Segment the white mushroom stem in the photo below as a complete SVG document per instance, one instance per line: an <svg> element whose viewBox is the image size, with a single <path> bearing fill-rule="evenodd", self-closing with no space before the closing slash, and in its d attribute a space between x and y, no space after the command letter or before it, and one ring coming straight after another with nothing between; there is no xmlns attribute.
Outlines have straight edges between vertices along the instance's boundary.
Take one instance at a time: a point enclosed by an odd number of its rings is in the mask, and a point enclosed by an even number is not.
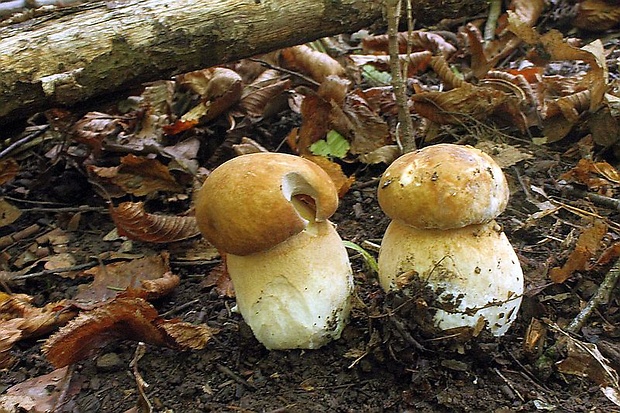
<svg viewBox="0 0 620 413"><path fill-rule="evenodd" d="M340 336L350 310L350 298L353 288L352 274L347 253L337 232L329 221L309 222L305 230L268 250L244 256L228 254L227 259L228 270L235 288L238 309L258 340L268 349L317 348Z"/></svg>
<svg viewBox="0 0 620 413"><path fill-rule="evenodd" d="M478 328L483 321L494 335L502 336L516 318L523 294L523 275L517 256L505 235L495 221L484 224L471 225L461 228L444 230L434 229L417 229L392 220L383 238L378 261L380 283L385 290L403 290L415 276L437 294L435 302L427 304L437 310L434 317L435 327L444 330L462 327Z"/></svg>

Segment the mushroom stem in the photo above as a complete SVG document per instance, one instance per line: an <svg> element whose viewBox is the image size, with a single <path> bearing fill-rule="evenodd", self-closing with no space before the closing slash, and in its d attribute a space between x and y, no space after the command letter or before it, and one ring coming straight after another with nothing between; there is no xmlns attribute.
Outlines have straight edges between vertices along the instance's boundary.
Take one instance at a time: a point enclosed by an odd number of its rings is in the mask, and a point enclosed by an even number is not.
<svg viewBox="0 0 620 413"><path fill-rule="evenodd" d="M481 322L485 322L490 331L497 336L503 335L517 316L523 293L523 275L518 259L507 238L495 221L448 230L432 229L417 229L392 220L384 236L378 261L380 282L385 291L406 289L414 278L432 289L438 295L433 303L427 303L433 307L435 327L441 330L464 327L476 328Z"/></svg>
<svg viewBox="0 0 620 413"><path fill-rule="evenodd" d="M309 224L305 230L269 250L245 256L228 254L227 259L228 270L235 288L238 309L258 340L268 349L317 348L334 339L339 338L350 311L350 297L354 287L347 253L337 232L328 220Z"/></svg>

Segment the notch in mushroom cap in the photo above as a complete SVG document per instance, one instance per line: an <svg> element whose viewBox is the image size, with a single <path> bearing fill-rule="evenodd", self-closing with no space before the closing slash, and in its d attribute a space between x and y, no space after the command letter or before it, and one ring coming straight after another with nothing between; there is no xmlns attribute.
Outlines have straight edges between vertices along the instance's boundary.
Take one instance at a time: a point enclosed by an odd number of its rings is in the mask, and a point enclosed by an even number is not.
<svg viewBox="0 0 620 413"><path fill-rule="evenodd" d="M228 253L239 255L246 255L269 249L303 230L309 221L325 221L334 213L338 206L338 197L337 192L329 176L319 166L297 156L277 153L257 153L240 156L224 163L212 172L198 193L195 202L197 224L204 236L216 247Z"/></svg>
<svg viewBox="0 0 620 413"><path fill-rule="evenodd" d="M437 144L403 155L391 164L384 173L379 184L378 199L380 206L389 217L416 228L441 229L456 228L488 222L498 216L507 206L509 195L509 189L504 175L501 169L489 155L473 147L450 144Z"/></svg>

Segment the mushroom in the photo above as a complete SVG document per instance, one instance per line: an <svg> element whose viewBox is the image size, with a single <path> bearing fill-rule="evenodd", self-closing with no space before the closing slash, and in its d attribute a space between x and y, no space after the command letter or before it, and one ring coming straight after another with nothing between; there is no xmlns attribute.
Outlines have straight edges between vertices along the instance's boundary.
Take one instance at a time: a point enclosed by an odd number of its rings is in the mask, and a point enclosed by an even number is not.
<svg viewBox="0 0 620 413"><path fill-rule="evenodd" d="M379 183L378 200L381 207L392 220L383 237L378 260L380 285L386 290L406 290L419 283L433 292L433 302L426 303L434 313L430 328L431 332L452 330L454 332L479 331L486 326L494 336L503 336L517 316L523 293L523 274L516 254L501 228L494 220L507 206L509 189L503 172L490 156L472 147L450 144L437 144L401 156L387 168Z"/></svg>
<svg viewBox="0 0 620 413"><path fill-rule="evenodd" d="M255 153L240 156L226 162L214 170L205 181L195 200L195 208L197 224L205 238L221 251L227 254L226 263L235 290L238 310L258 340L268 349L317 348L340 336L349 314L353 287L352 272L346 250L334 226L328 219L338 207L338 195L332 180L318 165L297 156L275 153Z"/></svg>

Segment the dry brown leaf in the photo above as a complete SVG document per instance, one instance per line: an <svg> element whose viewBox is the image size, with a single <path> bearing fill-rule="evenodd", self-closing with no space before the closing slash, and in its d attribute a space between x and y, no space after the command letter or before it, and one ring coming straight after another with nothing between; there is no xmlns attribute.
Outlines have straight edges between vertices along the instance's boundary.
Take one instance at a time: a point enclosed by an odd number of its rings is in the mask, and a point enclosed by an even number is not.
<svg viewBox="0 0 620 413"><path fill-rule="evenodd" d="M111 300L124 291L131 290L130 295L148 299L156 299L168 294L179 284L179 277L171 273L167 254L163 254L122 262L117 262L96 267L83 271L83 275L95 277L91 284L80 286L78 293L72 301L78 307L84 309L90 309L102 304L106 301Z"/></svg>
<svg viewBox="0 0 620 413"><path fill-rule="evenodd" d="M602 220L595 220L592 226L585 229L581 233L573 250L562 267L554 267L549 272L549 276L552 281L556 283L562 283L568 279L575 271L582 271L588 268L589 262L595 255L600 246L602 239L607 232L607 226Z"/></svg>
<svg viewBox="0 0 620 413"><path fill-rule="evenodd" d="M154 243L168 243L186 239L196 236L200 233L196 224L195 218L186 216L170 216L150 214L145 211L143 202L124 202L115 207L110 204L110 214L117 227L119 235L135 240Z"/></svg>
<svg viewBox="0 0 620 413"><path fill-rule="evenodd" d="M0 185L3 185L12 180L13 180L19 171L19 164L12 158L0 160Z"/></svg>
<svg viewBox="0 0 620 413"><path fill-rule="evenodd" d="M402 32L398 33L398 37L399 53L407 53L408 42L412 52L429 51L436 55L441 55L447 59L456 52L456 48L444 39L441 35L434 33L422 31L413 31L410 37L408 32ZM379 52L389 54L388 39L387 33L382 35L368 36L362 40L362 48L365 53L375 53Z"/></svg>
<svg viewBox="0 0 620 413"><path fill-rule="evenodd" d="M7 368L15 361L10 353L13 344L20 340L30 338L36 338L48 333L54 329L65 324L76 315L76 311L65 301L51 303L42 308L35 307L30 304L32 298L23 294L10 295L0 292L0 368Z"/></svg>
<svg viewBox="0 0 620 413"><path fill-rule="evenodd" d="M469 123L472 119L483 120L487 118L503 104L509 101L509 95L502 91L489 87L478 87L465 83L461 87L445 92L425 92L411 96L414 106L414 110L421 115L438 124L458 124Z"/></svg>
<svg viewBox="0 0 620 413"><path fill-rule="evenodd" d="M582 60L590 65L590 70L588 74L588 88L591 92L591 96L589 108L592 112L599 108L602 104L604 95L607 89L607 68L603 45L601 41L597 40L582 48L574 47L564 40L562 33L556 30L551 30L541 36L535 29L528 26L518 19L514 13L509 12L509 29L525 42L533 46L537 53L544 52L544 56L543 60L549 61L554 60Z"/></svg>
<svg viewBox="0 0 620 413"><path fill-rule="evenodd" d="M430 66L440 79L446 86L449 89L460 87L463 85L464 81L462 77L457 75L450 67L446 59L441 56L435 56L429 62Z"/></svg>
<svg viewBox="0 0 620 413"><path fill-rule="evenodd" d="M137 118L129 116L125 117L121 117L99 112L89 112L74 124L72 131L74 141L88 145L97 156L101 151L105 140L115 140L119 133L134 130L137 124Z"/></svg>
<svg viewBox="0 0 620 413"><path fill-rule="evenodd" d="M16 207L7 201L3 198L0 198L0 227L6 226L11 224L17 220L21 215L20 209Z"/></svg>
<svg viewBox="0 0 620 413"><path fill-rule="evenodd" d="M422 51L420 52L415 52L408 55L406 54L399 54L399 60L402 67L407 67L407 75L413 75L425 71L433 58L431 51ZM369 64L380 70L389 70L390 55L350 55L349 57L357 67ZM442 56L441 59L445 59Z"/></svg>
<svg viewBox="0 0 620 413"><path fill-rule="evenodd" d="M32 413L53 412L66 412L71 411L71 398L80 392L83 380L72 380L71 375L67 367L55 370L48 374L31 378L9 388L0 398L0 412L27 412Z"/></svg>
<svg viewBox="0 0 620 413"><path fill-rule="evenodd" d="M184 349L199 350L204 349L212 337L220 331L203 324L197 325L176 320L165 320L158 324L159 328L165 331L167 335L173 339L177 347Z"/></svg>
<svg viewBox="0 0 620 413"><path fill-rule="evenodd" d="M183 349L202 348L213 334L218 331L205 326L183 325L171 328L170 324L180 324L176 321L167 321L160 318L155 308L144 299L133 297L118 297L105 305L82 313L52 336L46 341L42 349L51 364L59 368L95 355L111 342L122 339L145 342L151 344ZM168 329L173 330L173 335L168 333Z"/></svg>
<svg viewBox="0 0 620 413"><path fill-rule="evenodd" d="M313 162L321 167L329 175L337 189L339 197L343 197L348 191L355 180L354 176L347 177L342 170L341 166L325 157L312 155L304 155L303 157Z"/></svg>
<svg viewBox="0 0 620 413"><path fill-rule="evenodd" d="M214 287L220 296L234 298L235 294L234 287L226 266L226 255L221 253L222 261L211 269L201 284L201 287L205 288Z"/></svg>
<svg viewBox="0 0 620 413"><path fill-rule="evenodd" d="M89 166L89 170L91 177L101 181L103 185L110 184L120 188L122 191L138 196L143 196L154 193L158 191L177 192L181 192L182 188L171 174L168 168L156 159L141 157L130 154L121 158L121 164L114 167L105 167Z"/></svg>
<svg viewBox="0 0 620 413"><path fill-rule="evenodd" d="M572 23L574 27L591 31L604 31L612 28L616 26L620 23L620 3L601 0L583 0L578 2L577 10L577 14Z"/></svg>
<svg viewBox="0 0 620 413"><path fill-rule="evenodd" d="M240 100L240 107L249 115L255 117L260 117L264 116L270 112L270 107L278 97L286 97L282 94L290 87L291 83L290 79L281 80L281 73L273 69L269 69L260 74L253 82L244 88Z"/></svg>
<svg viewBox="0 0 620 413"><path fill-rule="evenodd" d="M586 185L588 189L594 192L606 194L613 188L620 186L620 172L607 162L594 162L592 159L581 158L575 167L561 175L560 178L570 182Z"/></svg>
<svg viewBox="0 0 620 413"><path fill-rule="evenodd" d="M214 67L197 71L187 73L177 76L177 81L182 85L190 89L201 96L202 100L198 105L182 116L180 122L197 122L201 123L209 121L219 116L238 102L242 92L243 84L241 77L233 70L222 67Z"/></svg>
<svg viewBox="0 0 620 413"><path fill-rule="evenodd" d="M321 83L329 76L343 76L346 72L340 63L327 54L315 50L305 45L292 46L281 51L281 63L283 67L293 70L297 70L303 73L310 75L316 82Z"/></svg>

